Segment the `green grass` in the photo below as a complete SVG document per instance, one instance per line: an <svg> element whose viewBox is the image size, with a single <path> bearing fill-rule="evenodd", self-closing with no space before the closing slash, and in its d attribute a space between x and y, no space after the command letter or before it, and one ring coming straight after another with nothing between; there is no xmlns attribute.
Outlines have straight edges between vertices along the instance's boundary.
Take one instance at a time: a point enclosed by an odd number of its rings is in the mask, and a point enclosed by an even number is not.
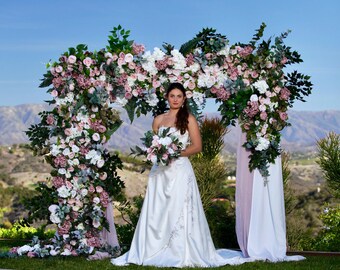
<svg viewBox="0 0 340 270"><path fill-rule="evenodd" d="M52 257L40 259L41 258L34 258L21 257L17 258L0 258L0 269L32 270L54 270L58 269L67 270L92 270L121 269L121 267L113 266L108 259L99 261L88 261L83 257ZM340 256L335 257L319 256L308 256L306 260L297 262L283 262L279 263L259 262L246 263L238 266L227 266L219 267L220 270L229 269L243 270L256 269L263 270L268 269L285 270L306 269L311 270L318 269L333 270L340 269ZM10 241L0 241L0 251L7 251L11 247L25 244L25 242L12 240ZM157 267L148 267L133 265L125 267L122 270L142 269L150 269L157 270Z"/></svg>
<svg viewBox="0 0 340 270"><path fill-rule="evenodd" d="M62 258L60 257L56 258L32 259L25 257L19 257L21 258L9 259L0 259L0 268L23 270L40 270L38 269L47 270L51 269L74 270L82 269L81 270L99 269L101 270L110 269L117 269L122 267L113 266L108 259L100 261L88 261L84 258ZM312 270L317 269L324 269L335 270L340 268L340 257L323 257L314 256L312 257L308 257L306 260L297 262L284 262L280 263L258 262L247 263L239 266L225 266L217 268L219 269L234 269L238 270L259 269L272 269L283 270L308 269ZM160 269L156 267L146 267L134 265L122 268L125 270L140 269ZM200 269L199 267L194 269Z"/></svg>

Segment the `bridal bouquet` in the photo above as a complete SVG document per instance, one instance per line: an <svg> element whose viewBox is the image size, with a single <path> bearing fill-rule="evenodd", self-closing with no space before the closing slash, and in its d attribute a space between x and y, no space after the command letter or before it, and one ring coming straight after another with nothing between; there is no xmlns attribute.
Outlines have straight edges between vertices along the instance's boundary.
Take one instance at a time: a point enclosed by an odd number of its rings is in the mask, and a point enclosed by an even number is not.
<svg viewBox="0 0 340 270"><path fill-rule="evenodd" d="M141 139L143 143L143 147L136 146L134 150L131 147L132 154L139 155L146 155L147 162L151 162L152 164L156 164L160 165L165 166L169 165L173 160L177 159L180 155L180 153L183 148L183 144L179 140L177 136L171 131L171 128L165 128L159 130L158 134L154 134L151 130L146 132L144 137Z"/></svg>

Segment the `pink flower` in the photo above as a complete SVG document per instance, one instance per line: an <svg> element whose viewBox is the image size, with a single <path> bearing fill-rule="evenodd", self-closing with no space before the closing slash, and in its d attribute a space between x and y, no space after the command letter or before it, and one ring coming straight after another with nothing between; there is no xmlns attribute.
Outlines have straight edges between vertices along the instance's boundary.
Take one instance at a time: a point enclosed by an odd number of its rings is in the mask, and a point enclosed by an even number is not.
<svg viewBox="0 0 340 270"><path fill-rule="evenodd" d="M186 94L187 99L188 98L192 98L193 94L192 91L187 91L185 92Z"/></svg>
<svg viewBox="0 0 340 270"><path fill-rule="evenodd" d="M68 63L70 64L74 64L76 61L76 56L72 55L70 55L67 60Z"/></svg>
<svg viewBox="0 0 340 270"><path fill-rule="evenodd" d="M51 114L49 114L46 119L46 123L49 125L53 125L54 123L54 116Z"/></svg>
<svg viewBox="0 0 340 270"><path fill-rule="evenodd" d="M64 179L60 177L53 177L52 180L52 184L55 188L59 188L64 185Z"/></svg>
<svg viewBox="0 0 340 270"><path fill-rule="evenodd" d="M126 92L125 95L126 100L127 99L131 99L132 97L132 93L130 92Z"/></svg>
<svg viewBox="0 0 340 270"><path fill-rule="evenodd" d="M288 119L288 116L286 112L283 112L279 111L279 113L280 119L284 121Z"/></svg>
<svg viewBox="0 0 340 270"><path fill-rule="evenodd" d="M137 55L144 52L145 49L144 45L140 44L133 43L132 47L133 53Z"/></svg>
<svg viewBox="0 0 340 270"><path fill-rule="evenodd" d="M98 237L92 237L88 239L87 238L87 243L89 246L96 247L100 247L101 243L100 245L100 241Z"/></svg>
<svg viewBox="0 0 340 270"><path fill-rule="evenodd" d="M58 96L58 92L56 90L52 90L51 94L53 97L57 97Z"/></svg>
<svg viewBox="0 0 340 270"><path fill-rule="evenodd" d="M280 95L281 99L286 100L288 100L291 94L289 90L285 87L286 88L281 89Z"/></svg>
<svg viewBox="0 0 340 270"><path fill-rule="evenodd" d="M93 62L93 61L90 57L86 57L83 61L84 65L88 67L90 67Z"/></svg>
<svg viewBox="0 0 340 270"><path fill-rule="evenodd" d="M94 189L93 185L91 185L88 190L90 193L94 193L95 191L95 187Z"/></svg>
<svg viewBox="0 0 340 270"><path fill-rule="evenodd" d="M188 86L188 87L190 90L194 90L196 86L196 85L194 81L189 81Z"/></svg>
<svg viewBox="0 0 340 270"><path fill-rule="evenodd" d="M265 120L267 119L267 113L264 111L260 113L260 119L264 121Z"/></svg>
<svg viewBox="0 0 340 270"><path fill-rule="evenodd" d="M66 136L70 136L72 133L71 129L69 128L68 128L64 130L64 132Z"/></svg>
<svg viewBox="0 0 340 270"><path fill-rule="evenodd" d="M99 193L103 192L103 188L101 186L97 186L96 188L96 192Z"/></svg>
<svg viewBox="0 0 340 270"><path fill-rule="evenodd" d="M71 222L69 221L64 221L64 222L61 226L59 225L58 229L58 233L61 235L68 234L71 227Z"/></svg>
<svg viewBox="0 0 340 270"><path fill-rule="evenodd" d="M55 166L60 167L66 167L67 163L67 159L63 156L62 155L58 155L54 160L54 162Z"/></svg>
<svg viewBox="0 0 340 270"><path fill-rule="evenodd" d="M104 172L100 174L99 178L102 180L106 180L107 176L107 174L108 173Z"/></svg>
<svg viewBox="0 0 340 270"><path fill-rule="evenodd" d="M55 71L58 73L61 73L63 70L62 66L58 65L59 66L55 67Z"/></svg>
<svg viewBox="0 0 340 270"><path fill-rule="evenodd" d="M30 251L27 253L27 255L30 259L31 258L35 257L36 255L34 252Z"/></svg>

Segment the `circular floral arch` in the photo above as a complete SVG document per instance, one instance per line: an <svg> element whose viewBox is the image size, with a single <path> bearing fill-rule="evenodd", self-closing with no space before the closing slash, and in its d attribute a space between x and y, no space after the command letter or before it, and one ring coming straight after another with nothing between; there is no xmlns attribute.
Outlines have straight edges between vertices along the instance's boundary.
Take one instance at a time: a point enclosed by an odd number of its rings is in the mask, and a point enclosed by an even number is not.
<svg viewBox="0 0 340 270"><path fill-rule="evenodd" d="M117 198L124 186L116 171L121 165L120 157L111 153L103 146L122 123L117 112L109 106L112 102L126 108L131 121L137 116L150 112L154 115L164 112L167 106L163 95L168 84L172 82L181 82L187 90L186 94L192 113L198 117L207 97L215 98L218 102L222 121L225 125L234 124L237 118L242 129L246 134L247 142L243 145L251 152L249 166L250 170L259 169L264 177L268 175L268 166L280 153L280 132L287 124L287 110L295 100L303 100L303 96L310 95L312 85L308 77L295 71L291 73L285 73L284 69L287 65L302 62L299 54L282 42L289 32L284 33L272 40L261 40L266 25L262 24L249 43L230 45L226 37L209 28L204 29L191 40L182 45L179 51L166 42L162 49L156 48L151 52L145 50L144 46L129 40L129 33L120 26L114 28L108 40L108 46L104 49L92 52L88 51L86 45L81 44L62 54L58 61L50 63L40 86L50 88L46 91L54 98L48 103L53 105L53 110L41 112L41 123L32 126L27 132L33 148L37 154L44 155L53 168L49 184L40 183L37 189L40 193L30 201L30 219L48 218L51 222L57 225L57 232L51 247L55 253L66 255L88 254L101 246L99 236L101 231L109 226L104 214L111 198Z"/></svg>

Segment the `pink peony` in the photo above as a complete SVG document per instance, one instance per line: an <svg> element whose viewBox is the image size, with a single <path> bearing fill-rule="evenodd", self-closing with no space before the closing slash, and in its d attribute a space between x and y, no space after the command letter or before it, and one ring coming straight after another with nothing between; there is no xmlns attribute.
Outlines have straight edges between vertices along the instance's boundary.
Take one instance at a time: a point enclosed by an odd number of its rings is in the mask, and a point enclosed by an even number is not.
<svg viewBox="0 0 340 270"><path fill-rule="evenodd" d="M68 234L71 227L71 222L69 221L64 221L64 222L61 226L59 225L58 229L58 233L61 235Z"/></svg>
<svg viewBox="0 0 340 270"><path fill-rule="evenodd" d="M52 180L52 184L55 188L59 188L64 185L64 179L60 177L53 177Z"/></svg>
<svg viewBox="0 0 340 270"><path fill-rule="evenodd" d="M144 45L140 44L133 43L132 48L134 54L137 55L144 52L145 48Z"/></svg>
<svg viewBox="0 0 340 270"><path fill-rule="evenodd" d="M54 160L54 162L55 166L60 167L66 167L67 163L67 159L63 156L62 155L58 155Z"/></svg>

